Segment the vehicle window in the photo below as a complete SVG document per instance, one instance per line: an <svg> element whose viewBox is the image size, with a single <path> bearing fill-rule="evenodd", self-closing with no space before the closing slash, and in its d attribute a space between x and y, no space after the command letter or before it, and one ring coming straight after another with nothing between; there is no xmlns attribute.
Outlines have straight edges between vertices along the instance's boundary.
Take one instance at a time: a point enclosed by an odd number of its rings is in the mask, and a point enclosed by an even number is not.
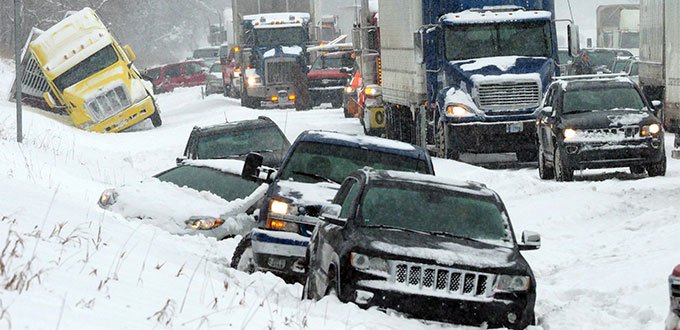
<svg viewBox="0 0 680 330"><path fill-rule="evenodd" d="M276 127L269 126L230 132L223 134L206 135L199 138L197 146L197 158L202 159L218 159L245 155L251 152L274 152L288 149L289 145L282 134Z"/></svg>
<svg viewBox="0 0 680 330"><path fill-rule="evenodd" d="M352 207L354 201L360 191L361 186L356 180L352 179L349 181L352 182L350 187L341 205L341 211L339 217L346 219L350 216L350 211Z"/></svg>
<svg viewBox="0 0 680 330"><path fill-rule="evenodd" d="M346 68L350 68L354 66L354 61L351 57L347 56L336 56L332 57L319 57L314 63L312 67L314 69L333 69Z"/></svg>
<svg viewBox="0 0 680 330"><path fill-rule="evenodd" d="M212 73L220 73L221 71L221 65L217 63L216 63L211 66L210 71Z"/></svg>
<svg viewBox="0 0 680 330"><path fill-rule="evenodd" d="M517 23L519 22L473 25L463 25L448 27L445 31L446 56L448 60L461 60L484 57L505 56L523 56L552 57L552 52L550 26L549 22L541 21ZM460 47L461 44L466 45L475 45L475 47Z"/></svg>
<svg viewBox="0 0 680 330"><path fill-rule="evenodd" d="M627 65L628 62L624 60L617 60L614 65L613 72L615 72L616 73L625 71L625 69Z"/></svg>
<svg viewBox="0 0 680 330"><path fill-rule="evenodd" d="M617 56L615 52L611 51L587 51L588 57L589 55L591 65L594 67L601 67L603 66L608 67L615 61Z"/></svg>
<svg viewBox="0 0 680 330"><path fill-rule="evenodd" d="M383 184L371 186L365 191L360 210L363 225L382 225L428 232L445 232L453 235L485 240L510 240L509 231L505 230L508 226L504 218L502 209L491 199L484 199L477 196L446 189L441 189L419 184L407 184L402 183Z"/></svg>
<svg viewBox="0 0 680 330"><path fill-rule="evenodd" d="M640 37L639 32L622 32L621 34L621 38L620 45L621 43L621 48L629 48L627 49L635 48L639 48L640 46Z"/></svg>
<svg viewBox="0 0 680 330"><path fill-rule="evenodd" d="M582 112L609 110L639 110L645 107L644 103L636 89L632 87L602 88L598 88L574 90L569 90L564 93L563 104L563 114Z"/></svg>
<svg viewBox="0 0 680 330"><path fill-rule="evenodd" d="M112 45L110 45L96 52L57 77L54 81L57 88L63 91L65 89L79 82L116 63L119 59Z"/></svg>
<svg viewBox="0 0 680 330"><path fill-rule="evenodd" d="M200 49L194 50L193 54L193 58L197 59L214 57L218 57L219 49L220 48L211 48L207 49Z"/></svg>
<svg viewBox="0 0 680 330"><path fill-rule="evenodd" d="M357 148L310 142L301 142L296 148L281 171L280 178L284 180L290 179L297 181L312 183L322 181L321 178L326 178L336 182L341 182L353 171L369 166L375 169L395 170L430 174L426 161L408 157Z"/></svg>
<svg viewBox="0 0 680 330"><path fill-rule="evenodd" d="M223 45L219 47L218 54L220 58L226 58L228 55L230 51L230 47L227 45Z"/></svg>
<svg viewBox="0 0 680 330"><path fill-rule="evenodd" d="M257 45L267 47L282 45L290 46L295 45L304 45L308 40L308 36L306 31L301 27L288 27L284 28L278 28L274 29L270 28L255 29L254 32Z"/></svg>
<svg viewBox="0 0 680 330"><path fill-rule="evenodd" d="M214 169L206 167L190 166L180 166L155 176L161 181L173 183L178 186L183 187L185 186L198 191L208 191L228 201L248 197L260 184L246 180L237 175L227 173Z"/></svg>
<svg viewBox="0 0 680 330"><path fill-rule="evenodd" d="M165 70L165 77L168 78L175 78L180 76L181 74L180 66L178 65L174 65L170 66L167 66Z"/></svg>
<svg viewBox="0 0 680 330"><path fill-rule="evenodd" d="M638 62L634 62L631 67L631 69L629 75L632 76L638 76L639 74L639 64Z"/></svg>
<svg viewBox="0 0 680 330"><path fill-rule="evenodd" d="M157 80L159 78L160 74L161 68L153 68L146 71L145 74L147 76L153 80Z"/></svg>
<svg viewBox="0 0 680 330"><path fill-rule="evenodd" d="M188 75L193 75L201 72L201 67L199 64L195 63L186 63L185 66L185 74Z"/></svg>

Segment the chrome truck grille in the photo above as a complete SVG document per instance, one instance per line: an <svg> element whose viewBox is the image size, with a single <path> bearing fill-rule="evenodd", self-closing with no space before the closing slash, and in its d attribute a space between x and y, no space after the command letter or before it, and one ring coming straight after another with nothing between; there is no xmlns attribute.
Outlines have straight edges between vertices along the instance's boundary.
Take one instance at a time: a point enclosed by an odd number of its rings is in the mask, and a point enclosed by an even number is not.
<svg viewBox="0 0 680 330"><path fill-rule="evenodd" d="M40 69L39 65L31 53L27 53L23 72L21 81L22 85L22 93L42 99L42 94L50 90L49 86L45 77Z"/></svg>
<svg viewBox="0 0 680 330"><path fill-rule="evenodd" d="M96 122L100 122L116 114L129 107L131 104L123 86L119 86L100 94L95 98L86 102L86 106L92 117Z"/></svg>
<svg viewBox="0 0 680 330"><path fill-rule="evenodd" d="M541 96L541 90L539 81L515 81L513 82L482 82L478 84L476 89L477 93L476 98L478 107L482 110L487 111L508 111L539 107Z"/></svg>
<svg viewBox="0 0 680 330"><path fill-rule="evenodd" d="M390 281L397 284L401 284L410 288L422 290L425 295L429 291L456 297L474 297L485 298L491 296L494 283L495 275L454 269L422 264L408 263L399 262L391 268Z"/></svg>
<svg viewBox="0 0 680 330"><path fill-rule="evenodd" d="M281 59L275 59L266 62L265 69L266 84L274 84L293 83L295 75L294 69L295 70L299 67L293 59L288 61Z"/></svg>

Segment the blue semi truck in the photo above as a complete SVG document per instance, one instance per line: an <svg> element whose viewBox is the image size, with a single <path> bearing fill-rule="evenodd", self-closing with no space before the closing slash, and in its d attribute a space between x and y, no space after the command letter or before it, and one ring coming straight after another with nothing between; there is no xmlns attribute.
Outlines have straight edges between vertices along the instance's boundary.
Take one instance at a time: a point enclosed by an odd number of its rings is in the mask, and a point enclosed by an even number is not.
<svg viewBox="0 0 680 330"><path fill-rule="evenodd" d="M423 146L429 145L439 157L458 159L461 153L516 153L518 161L532 161L537 157L536 120L543 96L554 75L559 76L554 0L408 0L381 2L379 10L381 23L380 35L382 62L382 90L387 121L386 134L388 138L409 142ZM570 24L568 36L570 53L578 53L578 28Z"/></svg>

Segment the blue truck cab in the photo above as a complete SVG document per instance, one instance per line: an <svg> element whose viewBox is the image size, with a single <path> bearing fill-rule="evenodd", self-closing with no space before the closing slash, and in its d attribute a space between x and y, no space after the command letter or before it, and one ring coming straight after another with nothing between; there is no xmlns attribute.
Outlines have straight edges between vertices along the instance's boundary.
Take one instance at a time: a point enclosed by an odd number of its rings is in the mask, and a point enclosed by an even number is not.
<svg viewBox="0 0 680 330"><path fill-rule="evenodd" d="M257 178L270 184L261 206L257 227L239 243L232 259L231 267L245 271L270 271L287 279L295 281L303 280L306 272L306 253L309 240L319 217L329 207L343 180L351 173L361 168L367 167L430 174L435 174L431 159L426 150L420 147L405 143L380 138L325 131L305 131L294 142L283 161L281 168L277 170L261 167L262 158L249 154L242 174L243 178Z"/></svg>
<svg viewBox="0 0 680 330"><path fill-rule="evenodd" d="M542 98L553 76L559 75L557 43L554 8L554 0L490 0L482 1L460 0L410 0L408 8L417 12L413 21L412 37L414 53L410 67L416 76L411 87L397 81L405 79L397 73L405 67L386 57L397 54L396 42L399 32L385 27L397 23L382 18L397 9L394 4L381 5L381 35L383 63L383 93L389 125L388 137L404 140L423 145L430 143L438 156L458 159L461 152L484 153L515 152L520 161L533 161L537 155L536 120ZM404 38L411 38L401 29ZM404 93L405 89L417 92Z"/></svg>
<svg viewBox="0 0 680 330"><path fill-rule="evenodd" d="M309 106L300 102L308 102L307 97L300 98L300 86L306 87L307 60L306 51L306 46L310 41L309 33L310 13L284 12L280 13L256 14L243 16L241 32L245 51L242 56L249 56L249 59L242 59L241 63L250 63L250 66L245 68L242 80L242 88L241 103L243 107L258 108L263 104L278 106L289 106L294 105L298 108L305 108Z"/></svg>

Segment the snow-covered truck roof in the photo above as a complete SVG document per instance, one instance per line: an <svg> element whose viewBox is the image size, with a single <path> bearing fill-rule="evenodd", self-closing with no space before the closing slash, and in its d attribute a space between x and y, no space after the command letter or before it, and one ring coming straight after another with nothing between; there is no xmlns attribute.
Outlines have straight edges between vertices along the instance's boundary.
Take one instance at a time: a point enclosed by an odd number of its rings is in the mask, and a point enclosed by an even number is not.
<svg viewBox="0 0 680 330"><path fill-rule="evenodd" d="M512 10L507 6L499 6L495 7L485 7L481 10L468 10L456 13L452 13L446 14L441 17L441 22L448 25L457 24L476 24L493 23L519 21L544 20L548 20L552 19L552 13L548 11L538 10L532 10L516 9Z"/></svg>
<svg viewBox="0 0 680 330"><path fill-rule="evenodd" d="M81 10L72 14L45 31L37 38L30 43L30 47L36 58L41 65L49 79L55 78L83 60L113 42L113 37L94 11L90 7L86 7Z"/></svg>
<svg viewBox="0 0 680 330"><path fill-rule="evenodd" d="M272 13L248 15L243 17L243 21L252 21L254 28L258 29L269 28L274 28L291 27L302 26L303 23L309 22L311 14L302 12L281 12L279 13Z"/></svg>

